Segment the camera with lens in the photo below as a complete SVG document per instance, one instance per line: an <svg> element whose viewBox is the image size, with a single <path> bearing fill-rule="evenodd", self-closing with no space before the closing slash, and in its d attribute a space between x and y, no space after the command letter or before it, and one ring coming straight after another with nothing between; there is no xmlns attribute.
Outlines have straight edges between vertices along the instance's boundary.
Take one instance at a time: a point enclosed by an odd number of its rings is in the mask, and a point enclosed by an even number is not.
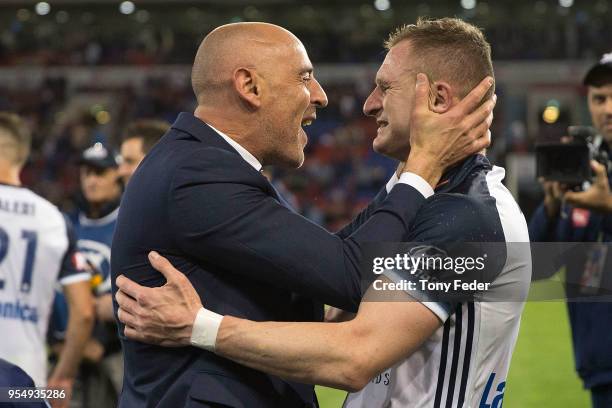
<svg viewBox="0 0 612 408"><path fill-rule="evenodd" d="M590 160L595 160L605 165L609 171L611 164L608 152L601 147L603 139L594 128L587 126L569 126L569 139L567 143L560 142L536 144L536 158L537 176L549 181L556 181L566 184L571 188L579 187L586 181L592 181L594 175L590 164Z"/></svg>

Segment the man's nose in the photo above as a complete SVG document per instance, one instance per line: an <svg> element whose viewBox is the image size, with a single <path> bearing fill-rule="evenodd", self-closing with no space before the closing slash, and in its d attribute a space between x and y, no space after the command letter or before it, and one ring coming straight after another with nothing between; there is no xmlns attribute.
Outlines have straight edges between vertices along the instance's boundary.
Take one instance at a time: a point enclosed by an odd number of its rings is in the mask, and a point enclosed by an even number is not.
<svg viewBox="0 0 612 408"><path fill-rule="evenodd" d="M382 100L378 91L378 88L375 88L370 94L366 100L363 107L363 113L368 116L376 116L378 112L382 109Z"/></svg>
<svg viewBox="0 0 612 408"><path fill-rule="evenodd" d="M311 90L311 104L312 104L320 108L324 108L328 105L328 101L327 96L325 92L320 84L317 80L313 78L313 86Z"/></svg>

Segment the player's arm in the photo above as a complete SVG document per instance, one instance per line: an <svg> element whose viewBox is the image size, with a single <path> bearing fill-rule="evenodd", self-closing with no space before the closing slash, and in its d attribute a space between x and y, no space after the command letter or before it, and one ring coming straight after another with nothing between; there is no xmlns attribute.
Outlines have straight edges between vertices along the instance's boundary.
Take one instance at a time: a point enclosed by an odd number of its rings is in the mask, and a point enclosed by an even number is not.
<svg viewBox="0 0 612 408"><path fill-rule="evenodd" d="M403 294L404 298L388 302L362 302L356 318L348 322L333 323L256 322L224 315L215 339L212 335L210 348L214 347L215 353L252 368L298 382L319 384L355 392L364 387L370 379L380 372L412 354L441 324L439 318L427 308ZM126 324L125 335L132 339L146 342L150 327L144 328L139 325L145 321L143 313L148 313L141 305L142 297L138 302L128 295L140 296L125 286L116 296L120 305L119 319ZM153 266L162 273L170 284L182 286L177 280L183 280L182 275L164 257L151 258ZM193 290L192 295L172 296L176 299L191 299L192 309L197 312L199 299L192 287L183 286L183 290Z"/></svg>
<svg viewBox="0 0 612 408"><path fill-rule="evenodd" d="M94 305L89 280L82 280L77 282L64 285L64 293L68 303L69 316L64 345L60 354L58 361L48 382L50 387L58 387L63 388L71 385L76 375L84 347L90 336L94 320Z"/></svg>
<svg viewBox="0 0 612 408"><path fill-rule="evenodd" d="M356 317L351 321L340 323L314 323L256 322L227 316L223 318L215 345L215 353L252 368L298 382L324 385L353 392L361 389L375 376L397 362L410 356L442 324L433 312L418 302L406 299L405 301L380 302L362 302Z"/></svg>

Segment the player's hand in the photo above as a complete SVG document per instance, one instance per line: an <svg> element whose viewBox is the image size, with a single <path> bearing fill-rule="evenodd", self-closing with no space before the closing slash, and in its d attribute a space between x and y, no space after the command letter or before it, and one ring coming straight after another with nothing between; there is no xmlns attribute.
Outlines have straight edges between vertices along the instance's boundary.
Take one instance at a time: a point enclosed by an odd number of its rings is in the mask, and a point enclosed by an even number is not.
<svg viewBox="0 0 612 408"><path fill-rule="evenodd" d="M610 192L610 188L606 168L604 165L596 161L591 161L591 166L595 174L595 179L593 184L588 190L581 192L566 192L563 197L570 204L576 207L605 212L612 212L612 196Z"/></svg>
<svg viewBox="0 0 612 408"><path fill-rule="evenodd" d="M482 150L490 145L490 133L489 128L492 122L493 116L492 112L496 101L495 95L488 101L481 104L482 99L493 84L493 78L487 77L456 105L446 112L441 114L431 111L429 104L429 96L430 86L426 75L418 73L416 85L415 103L410 122L410 138L411 150L404 169L417 174L422 177L433 187L437 184L444 170L469 156Z"/></svg>
<svg viewBox="0 0 612 408"><path fill-rule="evenodd" d="M65 378L53 376L47 381L47 388L50 389L63 390L65 394L64 393L64 398L58 399L49 399L52 408L68 408L72 395L72 391L74 382L74 378Z"/></svg>
<svg viewBox="0 0 612 408"><path fill-rule="evenodd" d="M192 330L196 315L202 306L200 297L185 275L171 265L170 261L153 251L149 253L149 261L154 268L163 274L166 279L166 284L160 287L152 288L142 286L121 275L117 278L116 283L119 289L116 295L116 300L119 304L118 317L121 322L125 324L124 335L130 339L153 344L171 347L177 347L190 345Z"/></svg>

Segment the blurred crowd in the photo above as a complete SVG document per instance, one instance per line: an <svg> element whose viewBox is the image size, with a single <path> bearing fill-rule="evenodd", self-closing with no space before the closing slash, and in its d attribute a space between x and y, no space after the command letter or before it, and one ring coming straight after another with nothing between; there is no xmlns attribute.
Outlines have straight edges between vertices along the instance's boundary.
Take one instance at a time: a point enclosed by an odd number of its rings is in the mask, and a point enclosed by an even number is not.
<svg viewBox="0 0 612 408"><path fill-rule="evenodd" d="M84 26L76 25L68 32L53 29L42 37L25 32L18 23L19 29L7 29L0 37L0 66L36 65L40 66L91 65L127 65L190 64L201 35L180 32L167 27L163 30L150 28L138 32L122 31L112 32L105 37L96 37ZM527 60L581 58L592 58L607 47L612 36L612 29L609 25L597 26L576 24L569 36L566 23L559 22L527 27L511 25L491 27L487 32L487 37L491 41L493 52L497 59L523 59ZM364 55L370 61L382 60L380 52L380 39L386 34L361 36L332 32L324 34L297 31L305 44L313 51L312 56L318 61L341 63L364 62Z"/></svg>
<svg viewBox="0 0 612 408"><path fill-rule="evenodd" d="M120 11L116 3L94 9L65 4L53 5L42 11L34 7L0 6L0 66L32 65L41 66L74 65L129 65L190 64L201 36L222 21L228 22L265 20L285 26L301 38L310 50L313 60L319 62L364 62L381 60L380 41L394 28L419 16L457 15L483 28L492 46L494 59L592 59L606 51L612 39L612 28L609 23L612 13L612 7L608 0L588 2L563 7L554 0L531 2L513 2L491 5L484 1L474 2L474 9L462 9L457 1L447 1L428 4L359 1L355 2L319 2L280 8L255 2L251 6L229 5L222 7L214 3L204 5L197 3L173 7L163 4L132 5L131 9ZM508 20L508 14L517 17ZM380 8L386 3L387 9Z"/></svg>
<svg viewBox="0 0 612 408"><path fill-rule="evenodd" d="M177 7L148 3L135 6L130 14L121 13L117 6L99 5L94 9L65 4L51 5L44 15L35 7L0 6L0 68L123 65L156 67L162 64L190 64L202 35L221 21L266 20L286 25L303 40L315 64L330 62L365 62L383 59L381 40L393 28L420 15L449 14L449 7L459 7L458 2L411 6L393 2L388 10L377 10L372 2L361 1L348 8L343 2L319 2L294 7L242 6L188 5ZM24 183L66 210L72 210L74 196L78 189L76 158L88 146L99 140L117 148L124 126L135 118L156 118L172 123L180 111L191 111L195 103L189 83L163 76L132 87L97 86L95 79L78 89L66 83L63 73L56 77L50 76L38 87L0 88L0 110L16 111L26 119L33 130L33 154L23 174ZM363 117L360 109L373 83L326 86L330 104L307 130L309 139L306 164L297 173L271 169L273 178L307 217L332 229L339 227L372 196L396 167L391 161L373 153L371 143L376 131L374 121ZM560 58L591 59L608 46L612 37L612 27L604 23L612 11L605 0L564 9L550 1L524 2L492 8L480 0L473 10L459 10L463 17L483 27L492 45L495 59L543 59ZM514 118L501 107L505 102L503 85L498 85L499 102L493 129L494 143L488 154L500 165L508 151L526 151L530 148L525 129L524 99L514 102ZM105 103L80 98L80 94L107 94ZM509 13L521 17L516 20L507 20Z"/></svg>
<svg viewBox="0 0 612 408"><path fill-rule="evenodd" d="M34 7L0 7L0 68L125 65L155 67L161 64L190 64L202 35L221 21L267 20L287 26L303 40L315 64L330 62L365 62L383 59L381 40L393 28L420 15L449 14L449 7L459 7L458 2L411 6L394 2L388 10L377 10L372 2L360 1L349 7L340 2L318 2L293 8L218 6L213 5L172 7L156 4L137 5L130 14L121 14L116 5L87 9L74 5L52 6L46 15L38 15ZM108 85L97 88L94 80L84 89L72 89L61 76L45 80L41 86L31 89L0 89L0 109L15 111L26 118L34 132L33 155L23 175L24 182L65 210L71 210L78 186L75 159L86 147L99 140L116 147L123 129L131 119L154 118L172 122L179 112L192 110L195 103L190 85L170 78L148 79L144 86L108 89ZM270 169L275 181L308 218L333 229L338 228L374 194L392 172L396 164L372 152L371 143L376 131L374 121L363 117L361 109L372 82L356 84L325 86L331 103L307 130L309 139L306 164L297 173ZM496 60L511 59L535 60L568 58L590 60L607 48L612 40L612 28L608 23L612 10L607 0L563 8L551 1L519 2L492 7L480 0L473 10L457 10L465 18L484 28ZM494 142L488 154L500 166L509 152L527 152L533 146L526 133L527 99L505 98L503 84L498 84L497 92L500 97L493 127ZM110 100L103 105L78 100L78 93L110 93ZM567 121L561 120L555 125L544 125L541 133L552 127L556 136ZM516 15L516 19L506 19L507 15Z"/></svg>

